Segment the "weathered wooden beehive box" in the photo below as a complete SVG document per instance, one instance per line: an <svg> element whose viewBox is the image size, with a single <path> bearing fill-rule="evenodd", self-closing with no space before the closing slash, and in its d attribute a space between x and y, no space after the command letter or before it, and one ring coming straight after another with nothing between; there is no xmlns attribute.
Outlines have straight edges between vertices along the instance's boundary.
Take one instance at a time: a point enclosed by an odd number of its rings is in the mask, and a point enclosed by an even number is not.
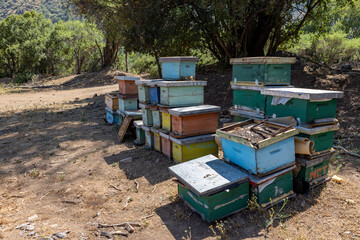
<svg viewBox="0 0 360 240"><path fill-rule="evenodd" d="M157 83L157 86L160 87L160 104L164 107L176 107L189 106L200 105L204 104L204 87L208 83L205 81L162 81Z"/></svg>
<svg viewBox="0 0 360 240"><path fill-rule="evenodd" d="M295 63L296 59L292 57L250 57L248 58L236 58L230 59L230 62L233 66L233 83L242 85L246 84L251 85L290 85L291 69L291 64Z"/></svg>
<svg viewBox="0 0 360 240"><path fill-rule="evenodd" d="M175 176L178 180L178 194L190 208L199 213L203 219L209 222L212 222L239 211L247 207L249 196L249 181L247 176L238 169L211 155L208 155L191 161L173 166L169 168L171 175Z"/></svg>
<svg viewBox="0 0 360 240"><path fill-rule="evenodd" d="M138 94L139 102L142 103L147 104L151 104L150 93L150 88L154 87L156 86L156 82L161 81L163 80L161 79L154 79L152 80L139 80L135 81L136 86L137 84L138 90Z"/></svg>
<svg viewBox="0 0 360 240"><path fill-rule="evenodd" d="M195 79L196 65L197 60L198 62L198 57L162 57L158 60L161 62L162 66L162 76L164 80L172 80L191 79Z"/></svg>
<svg viewBox="0 0 360 240"><path fill-rule="evenodd" d="M183 137L194 136L203 134L214 133L218 127L218 118L221 108L217 106L209 105L199 105L201 106L186 107L169 109L169 113L171 116L172 129L171 136L178 137Z"/></svg>
<svg viewBox="0 0 360 240"><path fill-rule="evenodd" d="M153 126L157 128L161 128L162 122L162 115L160 111L158 106L150 106L150 108L152 115L153 122Z"/></svg>
<svg viewBox="0 0 360 240"><path fill-rule="evenodd" d="M145 144L145 133L143 129L142 128L143 124L142 120L136 120L138 121L134 121L134 125L136 129L136 140L134 140L134 143L138 145L142 145Z"/></svg>
<svg viewBox="0 0 360 240"><path fill-rule="evenodd" d="M153 87L149 87L149 89L150 101L151 105L156 105L160 104L160 87L154 86Z"/></svg>
<svg viewBox="0 0 360 240"><path fill-rule="evenodd" d="M120 94L129 95L137 95L138 93L138 88L135 83L136 80L140 80L140 78L139 77L123 76L117 76L116 79L118 80L119 90Z"/></svg>
<svg viewBox="0 0 360 240"><path fill-rule="evenodd" d="M299 126L300 127L296 127L300 133L296 136L307 138L312 141L314 142L315 153L317 153L331 149L333 146L335 131L339 130L339 124L334 124L330 125L322 126L311 128L307 128Z"/></svg>
<svg viewBox="0 0 360 240"><path fill-rule="evenodd" d="M151 130L152 134L153 132L154 144L154 149L161 153L162 152L161 147L162 146L161 142L161 138L159 133L160 133L159 129L157 128L152 127Z"/></svg>
<svg viewBox="0 0 360 240"><path fill-rule="evenodd" d="M168 111L169 111L169 108L165 107L159 107L160 112L161 114L162 124L161 128L162 127L161 131L168 133L171 132L171 116Z"/></svg>
<svg viewBox="0 0 360 240"><path fill-rule="evenodd" d="M234 124L217 130L216 134L221 137L221 142L225 159L239 166L252 174L260 176L264 176L276 171L286 168L295 164L295 149L293 136L299 132L291 126L285 126L264 121L254 120L249 120L243 122Z"/></svg>
<svg viewBox="0 0 360 240"><path fill-rule="evenodd" d="M175 161L179 163L184 162L200 157L211 154L217 157L218 155L218 146L215 141L215 134L207 134L198 136L179 139L173 137L169 137L172 143L172 150L174 162Z"/></svg>
<svg viewBox="0 0 360 240"><path fill-rule="evenodd" d="M153 123L152 112L150 108L150 105L140 103L139 106L141 108L143 124L146 126L153 126Z"/></svg>
<svg viewBox="0 0 360 240"><path fill-rule="evenodd" d="M303 123L333 122L336 116L336 112L337 98L343 97L343 92L339 91L320 90L316 89L294 88L272 88L270 89L265 89L261 90L261 94L267 95L266 102L266 110L265 114L268 116L284 117L288 116L292 116L296 119L298 119Z"/></svg>
<svg viewBox="0 0 360 240"><path fill-rule="evenodd" d="M120 94L116 93L118 92L113 92L111 93L106 93L105 96L105 103L106 107L110 109L111 111L115 111L118 110L119 107L118 102L118 98Z"/></svg>
<svg viewBox="0 0 360 240"><path fill-rule="evenodd" d="M261 208L267 208L278 203L282 202L285 198L289 198L294 196L293 185L293 170L295 166L292 166L282 170L274 173L265 177L261 178L257 177L253 175L249 174L250 188L250 197L255 194L257 201Z"/></svg>
<svg viewBox="0 0 360 240"><path fill-rule="evenodd" d="M151 127L148 127L144 125L142 127L143 131L144 129L145 139L145 144L148 149L153 149L154 147L154 135L151 131Z"/></svg>
<svg viewBox="0 0 360 240"><path fill-rule="evenodd" d="M121 111L126 111L137 110L138 108L138 99L137 95L123 95L119 94L118 99L118 109Z"/></svg>
<svg viewBox="0 0 360 240"><path fill-rule="evenodd" d="M122 121L122 119L123 119L121 115L116 112L118 111L113 111L107 107L105 108L106 112L106 119L109 124L116 124L121 125Z"/></svg>
<svg viewBox="0 0 360 240"><path fill-rule="evenodd" d="M169 159L173 158L172 149L172 143L170 139L170 135L163 132L159 132L161 139L161 147L162 153L168 157Z"/></svg>

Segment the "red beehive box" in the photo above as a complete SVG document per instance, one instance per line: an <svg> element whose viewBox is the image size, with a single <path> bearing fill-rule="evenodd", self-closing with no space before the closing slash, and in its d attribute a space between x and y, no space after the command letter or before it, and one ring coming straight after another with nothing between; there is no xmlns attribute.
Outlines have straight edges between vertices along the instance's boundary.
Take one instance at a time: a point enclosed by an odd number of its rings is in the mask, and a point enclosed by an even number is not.
<svg viewBox="0 0 360 240"><path fill-rule="evenodd" d="M118 76L117 79L118 80L119 90L120 94L129 95L137 95L138 93L138 87L135 83L136 80L140 80L140 78L139 77L125 76Z"/></svg>
<svg viewBox="0 0 360 240"><path fill-rule="evenodd" d="M160 134L162 147L162 153L171 159L172 157L172 141L170 139L170 135L162 132L158 133Z"/></svg>

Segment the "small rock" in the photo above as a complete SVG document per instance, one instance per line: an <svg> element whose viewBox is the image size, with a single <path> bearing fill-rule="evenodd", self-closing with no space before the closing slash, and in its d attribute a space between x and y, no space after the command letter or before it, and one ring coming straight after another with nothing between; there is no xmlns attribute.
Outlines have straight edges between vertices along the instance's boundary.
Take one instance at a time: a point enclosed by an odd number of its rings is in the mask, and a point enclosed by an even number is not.
<svg viewBox="0 0 360 240"><path fill-rule="evenodd" d="M28 236L32 236L36 234L36 233L37 232L33 231L29 233Z"/></svg>
<svg viewBox="0 0 360 240"><path fill-rule="evenodd" d="M15 227L17 229L25 230L24 229L31 223L27 222L25 223L24 223Z"/></svg>
<svg viewBox="0 0 360 240"><path fill-rule="evenodd" d="M301 206L303 208L305 208L305 204L306 205L305 201L302 201Z"/></svg>
<svg viewBox="0 0 360 240"><path fill-rule="evenodd" d="M66 238L67 234L71 231L67 231L63 232L58 232L53 235L53 237L60 238L58 239L62 239Z"/></svg>
<svg viewBox="0 0 360 240"><path fill-rule="evenodd" d="M56 240L54 238L50 237L45 237L41 240Z"/></svg>
<svg viewBox="0 0 360 240"><path fill-rule="evenodd" d="M104 236L108 238L111 238L113 236L111 234L104 231L103 230L100 234L100 236Z"/></svg>
<svg viewBox="0 0 360 240"><path fill-rule="evenodd" d="M27 231L33 231L35 229L35 225L31 224L29 226L28 224L24 230Z"/></svg>
<svg viewBox="0 0 360 240"><path fill-rule="evenodd" d="M38 219L38 215L36 214L32 215L32 216L28 218L28 221L34 221Z"/></svg>

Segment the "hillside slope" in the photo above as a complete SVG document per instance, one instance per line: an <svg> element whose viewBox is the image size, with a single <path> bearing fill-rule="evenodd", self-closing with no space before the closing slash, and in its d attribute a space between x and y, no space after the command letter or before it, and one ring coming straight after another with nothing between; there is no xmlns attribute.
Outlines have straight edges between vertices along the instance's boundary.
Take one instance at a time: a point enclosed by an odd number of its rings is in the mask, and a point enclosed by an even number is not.
<svg viewBox="0 0 360 240"><path fill-rule="evenodd" d="M66 21L74 19L75 15L69 10L67 5L64 0L2 0L0 3L0 20L1 20L12 14L22 14L26 11L34 10L38 12L42 12L45 16L45 17L49 18L54 22L61 20Z"/></svg>

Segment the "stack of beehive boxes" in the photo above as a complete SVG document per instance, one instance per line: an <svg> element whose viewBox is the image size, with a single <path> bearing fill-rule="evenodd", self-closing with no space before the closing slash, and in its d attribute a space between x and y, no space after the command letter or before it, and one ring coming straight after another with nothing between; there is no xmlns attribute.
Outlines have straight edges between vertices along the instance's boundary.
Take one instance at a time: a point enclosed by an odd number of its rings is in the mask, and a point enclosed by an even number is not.
<svg viewBox="0 0 360 240"><path fill-rule="evenodd" d="M217 156L218 148L215 142L215 138L214 134L218 126L218 115L220 108L216 106L204 105L204 88L208 83L205 81L195 81L196 57L164 57L159 59L162 64L162 75L163 79L147 80L139 80L135 82L138 87L140 106L142 112L143 124L142 128L145 134L145 144L147 148L154 149L179 162L185 161L209 154L213 154ZM207 126L203 123L206 122Z"/></svg>
<svg viewBox="0 0 360 240"><path fill-rule="evenodd" d="M297 169L294 171L296 176L295 183L295 187L298 192L306 192L311 186L315 186L326 181L329 165L330 158L334 152L333 148L334 137L335 131L339 129L339 125L336 119L337 99L343 97L343 92L339 91L333 91L312 89L296 88L283 89L277 88L262 90L261 93L267 97L266 110L266 115L274 117L280 117L291 116L296 119L299 134L296 138L296 155Z"/></svg>

